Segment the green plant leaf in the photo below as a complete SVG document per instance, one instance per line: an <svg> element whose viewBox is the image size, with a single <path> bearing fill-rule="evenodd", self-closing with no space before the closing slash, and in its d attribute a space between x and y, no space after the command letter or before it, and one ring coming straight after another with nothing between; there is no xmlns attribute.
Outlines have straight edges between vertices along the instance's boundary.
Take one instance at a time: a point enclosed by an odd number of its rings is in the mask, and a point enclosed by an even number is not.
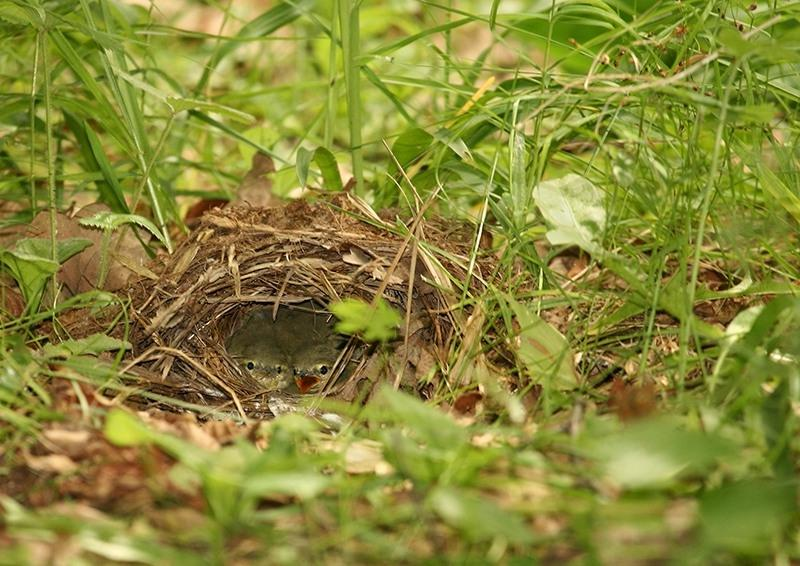
<svg viewBox="0 0 800 566"><path fill-rule="evenodd" d="M30 314L37 312L39 307L47 280L56 273L62 263L92 244L91 240L79 238L71 238L57 242L56 249L57 261L51 259L51 249L52 242L48 239L31 238L19 240L16 245L14 250L3 250L0 254L0 261L8 270L17 283L26 303L26 312Z"/></svg>
<svg viewBox="0 0 800 566"><path fill-rule="evenodd" d="M392 146L392 152L395 158L404 170L422 156L431 146L434 141L434 136L420 128L412 128L405 131L399 135Z"/></svg>
<svg viewBox="0 0 800 566"><path fill-rule="evenodd" d="M800 196L793 190L768 168L762 164L756 165L762 188L780 204L792 217L796 222L800 223Z"/></svg>
<svg viewBox="0 0 800 566"><path fill-rule="evenodd" d="M683 474L703 471L720 459L737 457L738 451L731 443L715 435L693 430L688 430L676 420L667 418L658 418L635 423L616 433L601 432L597 438L588 439L589 452L602 463L609 479L625 487L634 488L656 487L668 485L676 481Z"/></svg>
<svg viewBox="0 0 800 566"><path fill-rule="evenodd" d="M701 498L700 513L705 537L711 545L746 554L766 553L770 551L775 539L797 514L797 481L779 481L768 479L752 479L728 484L707 493Z"/></svg>
<svg viewBox="0 0 800 566"><path fill-rule="evenodd" d="M226 116L234 120L244 124L252 124L255 120L254 116L227 106L216 103L198 100L167 96L165 100L175 113L190 110L200 110L208 112L212 112Z"/></svg>
<svg viewBox="0 0 800 566"><path fill-rule="evenodd" d="M520 330L517 345L517 354L525 366L531 378L538 383L549 383L560 390L566 390L573 389L578 386L578 379L573 367L574 356L566 339L560 332L533 312L530 308L518 302L511 296L505 297L511 307L520 326Z"/></svg>
<svg viewBox="0 0 800 566"><path fill-rule="evenodd" d="M144 217L133 214L122 214L105 211L101 211L90 217L83 218L79 220L80 225L104 230L114 230L123 225L128 224L134 224L145 229L155 237L167 248L167 243L163 234L151 221Z"/></svg>
<svg viewBox="0 0 800 566"><path fill-rule="evenodd" d="M245 494L249 496L260 496L280 494L292 496L304 500L310 499L318 495L330 485L331 480L318 472L297 470L289 470L287 471L265 471L248 474L244 479L243 489Z"/></svg>
<svg viewBox="0 0 800 566"><path fill-rule="evenodd" d="M113 409L107 414L104 430L105 437L113 444L124 447L145 445L153 442L154 438L154 434L142 421L132 414L126 411L119 409Z"/></svg>
<svg viewBox="0 0 800 566"><path fill-rule="evenodd" d="M107 204L113 210L120 212L128 212L128 207L124 197L124 192L117 178L116 173L107 158L104 151L103 146L97 135L88 124L84 123L83 131L94 159L94 163L97 167L102 175L105 182L97 185L101 195L101 200Z"/></svg>
<svg viewBox="0 0 800 566"><path fill-rule="evenodd" d="M410 428L422 442L431 446L453 450L457 450L465 444L468 439L466 431L454 421L451 417L411 396L388 387L383 387L380 391L377 402L381 408L381 417L403 424Z"/></svg>
<svg viewBox="0 0 800 566"><path fill-rule="evenodd" d="M603 193L590 181L576 174L569 174L558 179L543 181L536 186L533 192L536 204L551 227L547 234L548 240L555 245L575 245L587 252L596 255L602 252L600 240L606 227L606 213L603 203Z"/></svg>
<svg viewBox="0 0 800 566"><path fill-rule="evenodd" d="M336 331L345 334L360 334L364 340L370 342L385 342L391 340L396 335L396 329L402 321L402 317L381 298L374 306L359 299L349 298L342 301L331 303L328 308L339 320L336 325Z"/></svg>
<svg viewBox="0 0 800 566"><path fill-rule="evenodd" d="M496 539L504 540L516 544L526 544L531 542L533 538L531 530L517 514L504 510L488 499L465 490L460 490L450 487L437 487L430 492L427 499L428 504L442 519L474 541L482 541Z"/></svg>
<svg viewBox="0 0 800 566"><path fill-rule="evenodd" d="M343 185L335 156L328 149L321 147L316 148L313 152L301 147L298 149L296 163L297 173L301 186L306 187L310 163L315 162L319 168L322 175L325 189L333 191L342 191Z"/></svg>
<svg viewBox="0 0 800 566"><path fill-rule="evenodd" d="M96 355L103 352L125 349L126 350L132 348L129 342L111 337L101 333L97 333L87 337L79 339L69 339L57 344L47 344L42 349L42 354L48 358L68 358L72 356L89 355Z"/></svg>

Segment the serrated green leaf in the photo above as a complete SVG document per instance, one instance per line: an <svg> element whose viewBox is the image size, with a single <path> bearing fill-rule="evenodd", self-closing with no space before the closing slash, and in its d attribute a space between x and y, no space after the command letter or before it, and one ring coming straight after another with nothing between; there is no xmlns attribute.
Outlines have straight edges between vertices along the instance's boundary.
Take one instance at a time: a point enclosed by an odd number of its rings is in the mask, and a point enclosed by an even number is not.
<svg viewBox="0 0 800 566"><path fill-rule="evenodd" d="M329 304L329 309L339 320L336 325L336 331L345 334L360 334L364 340L370 342L385 342L392 339L396 333L396 329L402 321L402 317L381 298L374 306L359 299L349 298L345 300Z"/></svg>
<svg viewBox="0 0 800 566"><path fill-rule="evenodd" d="M129 342L111 337L101 333L98 333L81 339L69 339L57 344L47 344L42 349L42 354L48 358L67 358L72 356L89 355L96 355L108 351L112 351L132 348Z"/></svg>
<svg viewBox="0 0 800 566"><path fill-rule="evenodd" d="M114 230L123 225L128 224L134 224L145 229L155 237L167 248L167 243L165 238L161 232L151 221L144 217L133 214L122 214L105 211L101 211L90 217L83 218L79 220L80 225L105 230Z"/></svg>

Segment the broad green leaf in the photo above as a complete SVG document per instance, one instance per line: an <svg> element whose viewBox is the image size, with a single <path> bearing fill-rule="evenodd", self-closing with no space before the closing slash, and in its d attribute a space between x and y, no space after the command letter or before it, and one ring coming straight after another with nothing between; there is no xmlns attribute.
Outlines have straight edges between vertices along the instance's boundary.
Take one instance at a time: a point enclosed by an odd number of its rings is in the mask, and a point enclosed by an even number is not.
<svg viewBox="0 0 800 566"><path fill-rule="evenodd" d="M575 245L592 254L600 254L602 250L600 240L606 227L606 213L603 203L603 193L592 183L583 177L573 174L569 174L564 177L539 183L533 193L536 204L551 227L547 234L548 240L555 245Z"/></svg>
<svg viewBox="0 0 800 566"><path fill-rule="evenodd" d="M56 242L56 260L60 265L92 244L91 240L80 238L67 238ZM20 240L17 243L15 249L18 253L44 258L50 258L51 254L51 240L43 238L29 238Z"/></svg>
<svg viewBox="0 0 800 566"><path fill-rule="evenodd" d="M578 379L573 367L573 354L567 341L561 333L537 315L529 308L509 296L507 300L512 309L520 327L520 331L517 343L517 355L525 366L532 380L537 383L549 383L560 390L566 390L573 389L578 386Z"/></svg>
<svg viewBox="0 0 800 566"><path fill-rule="evenodd" d="M440 128L435 132L434 137L436 140L445 145L455 153L460 158L465 161L472 161L473 158L469 149L463 139L446 128Z"/></svg>
<svg viewBox="0 0 800 566"><path fill-rule="evenodd" d="M249 474L243 478L243 489L245 494L252 496L264 496L277 494L293 496L305 500L310 499L318 495L330 485L331 479L318 472L297 470L287 471L265 471Z"/></svg>
<svg viewBox="0 0 800 566"><path fill-rule="evenodd" d="M475 493L450 487L437 487L428 494L428 505L446 522L474 541L486 541L496 539L504 540L516 544L526 544L532 542L533 536L531 528L527 526L522 518L513 512L504 510L491 501Z"/></svg>
<svg viewBox="0 0 800 566"><path fill-rule="evenodd" d="M47 280L56 273L63 262L92 244L91 240L76 238L71 238L57 242L56 251L57 261L51 260L51 241L47 239L24 239L17 242L14 250L3 250L0 254L0 260L5 266L18 285L26 303L26 312L30 314L38 311Z"/></svg>
<svg viewBox="0 0 800 566"><path fill-rule="evenodd" d="M419 128L412 128L403 132L397 138L392 146L392 152L395 158L404 170L422 156L431 146L435 138L426 131Z"/></svg>
<svg viewBox="0 0 800 566"><path fill-rule="evenodd" d="M139 446L152 443L154 439L154 433L139 419L130 413L120 409L112 409L107 415L104 430L105 437L113 444L124 447L133 446Z"/></svg>
<svg viewBox="0 0 800 566"><path fill-rule="evenodd" d="M659 487L671 484L684 474L704 471L720 459L736 457L738 452L729 442L717 436L699 431L689 430L674 419L660 418L635 423L615 433L602 432L599 436L588 441L589 453L601 462L609 480L626 487L633 488Z"/></svg>
<svg viewBox="0 0 800 566"><path fill-rule="evenodd" d="M45 357L52 358L67 358L72 356L89 355L96 355L103 352L124 349L130 349L132 345L128 342L114 338L101 333L97 333L82 339L69 339L57 344L47 344L42 349L42 353Z"/></svg>
<svg viewBox="0 0 800 566"><path fill-rule="evenodd" d="M358 334L368 342L385 342L391 340L396 335L396 329L402 321L402 317L381 298L374 306L359 299L349 298L342 301L331 303L328 308L339 320L336 325L336 331L345 334Z"/></svg>
<svg viewBox="0 0 800 566"><path fill-rule="evenodd" d="M383 387L380 392L377 403L382 407L380 416L403 424L415 432L417 437L428 445L448 449L457 450L468 441L467 432L450 417L439 410L426 404L419 400L408 395L394 390L389 387Z"/></svg>
<svg viewBox="0 0 800 566"><path fill-rule="evenodd" d="M328 149L321 147L317 147L313 152L301 147L297 154L296 165L297 173L301 186L306 187L310 163L315 162L319 168L323 178L325 189L333 191L341 191L343 186L335 156Z"/></svg>
<svg viewBox="0 0 800 566"><path fill-rule="evenodd" d="M194 471L202 471L209 463L214 461L204 450L177 437L150 429L146 424L133 414L127 411L114 408L107 414L104 430L104 434L111 443L120 446L138 446L154 444Z"/></svg>
<svg viewBox="0 0 800 566"><path fill-rule="evenodd" d="M751 479L725 485L707 493L701 498L700 513L704 533L708 542L714 546L742 553L767 553L771 550L776 539L797 513L797 482L768 479Z"/></svg>

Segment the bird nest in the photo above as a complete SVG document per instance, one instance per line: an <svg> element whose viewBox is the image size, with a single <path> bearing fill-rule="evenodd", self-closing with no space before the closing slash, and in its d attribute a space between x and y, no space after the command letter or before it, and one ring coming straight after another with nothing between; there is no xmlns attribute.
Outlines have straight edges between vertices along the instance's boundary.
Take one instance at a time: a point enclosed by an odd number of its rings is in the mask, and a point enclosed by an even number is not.
<svg viewBox="0 0 800 566"><path fill-rule="evenodd" d="M226 350L225 342L254 308L289 309L294 305L313 305L316 310L325 310L330 303L353 297L374 304L380 297L403 315L404 321L392 342L367 345L356 336L349 337L327 379L312 398L331 397L347 401L367 398L380 381L420 392L424 385L442 380L451 345L463 313L455 306L462 304L464 293L478 290L483 265L469 261L474 240L473 230L461 224L417 217L409 224L375 213L366 203L347 195L326 202L296 202L280 208L229 208L207 212L196 229L161 266L158 280L139 279L131 288L133 361L129 369L149 382L148 388L195 403L230 408L257 418L269 417L284 400L280 392L266 390L263 383L249 375Z"/></svg>

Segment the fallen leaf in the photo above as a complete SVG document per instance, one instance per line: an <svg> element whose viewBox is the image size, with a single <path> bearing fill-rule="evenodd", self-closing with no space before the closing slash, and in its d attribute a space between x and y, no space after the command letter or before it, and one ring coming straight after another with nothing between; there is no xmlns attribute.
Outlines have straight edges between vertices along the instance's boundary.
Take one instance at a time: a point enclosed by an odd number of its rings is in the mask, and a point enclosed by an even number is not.
<svg viewBox="0 0 800 566"><path fill-rule="evenodd" d="M657 391L654 383L650 381L640 385L634 385L617 376L612 382L609 398L609 404L615 411L621 421L630 421L650 415L655 411L657 402Z"/></svg>
<svg viewBox="0 0 800 566"><path fill-rule="evenodd" d="M457 398L452 407L460 414L475 414L477 404L483 399L483 395L478 391L474 390L462 394Z"/></svg>
<svg viewBox="0 0 800 566"><path fill-rule="evenodd" d="M365 265L371 261L371 258L362 250L358 248L354 247L350 247L349 252L342 255L342 261L347 264L355 265L360 266Z"/></svg>
<svg viewBox="0 0 800 566"><path fill-rule="evenodd" d="M105 205L93 204L79 210L73 217L61 213L57 215L57 236L60 241L70 238L83 238L91 241L92 245L68 260L61 267L58 274L59 280L63 285L63 291L67 297L72 296L98 288L103 258L102 244L103 234L101 230L80 226L79 219L91 217L99 212L109 210ZM130 227L125 226L115 231L110 238L105 279L100 289L112 292L123 288L134 271L129 266L141 266L148 260L145 250ZM50 220L48 212L41 212L34 219L23 237L42 238L49 238L50 230ZM150 236L143 233L139 236L146 239Z"/></svg>
<svg viewBox="0 0 800 566"><path fill-rule="evenodd" d="M382 443L367 439L354 442L349 445L345 452L345 469L347 473L354 474L364 474L387 475L393 472L393 467L383 458Z"/></svg>
<svg viewBox="0 0 800 566"><path fill-rule="evenodd" d="M77 469L77 464L70 458L64 455L56 454L52 454L44 456L33 456L29 454L24 454L24 460L27 466L31 469L38 472L49 472L57 474L65 474L73 472Z"/></svg>

